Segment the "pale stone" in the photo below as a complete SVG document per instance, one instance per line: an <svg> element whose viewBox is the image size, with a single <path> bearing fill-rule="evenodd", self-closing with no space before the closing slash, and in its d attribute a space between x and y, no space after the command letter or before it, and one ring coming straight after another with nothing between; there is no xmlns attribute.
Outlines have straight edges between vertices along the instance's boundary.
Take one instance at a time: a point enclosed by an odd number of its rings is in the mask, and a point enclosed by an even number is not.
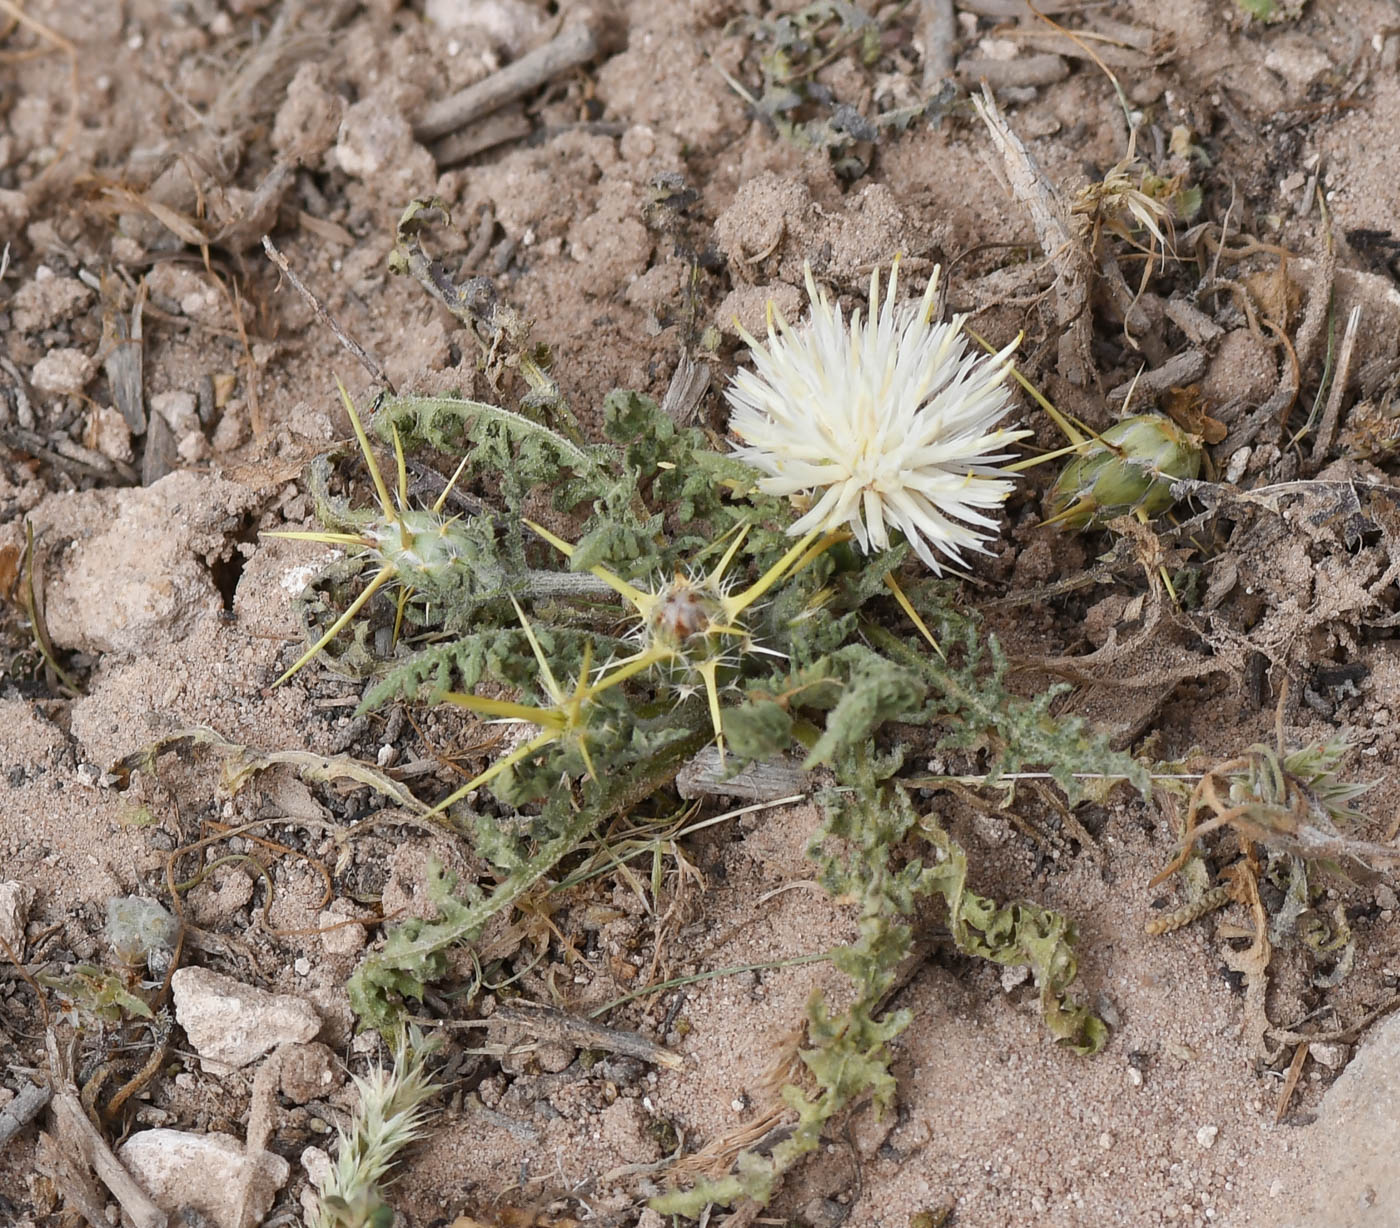
<svg viewBox="0 0 1400 1228"><path fill-rule="evenodd" d="M203 968L189 967L178 970L172 978L172 992L177 1018L208 1072L223 1073L246 1065L283 1043L312 1041L321 1028L321 1018L308 1002L292 995L274 994Z"/></svg>
<svg viewBox="0 0 1400 1228"><path fill-rule="evenodd" d="M79 394L95 374L97 366L95 357L78 348L62 347L51 350L36 362L30 374L31 382L37 391L51 395Z"/></svg>
<svg viewBox="0 0 1400 1228"><path fill-rule="evenodd" d="M185 1208L197 1212L217 1228L256 1228L270 1210L276 1196L290 1176L290 1164L280 1156L264 1151L249 1156L235 1137L221 1133L195 1134L163 1128L134 1133L120 1148L117 1157L160 1208L173 1214Z"/></svg>
<svg viewBox="0 0 1400 1228"><path fill-rule="evenodd" d="M0 950L6 959L23 960L25 941L25 927L27 923L29 910L35 898L35 890L32 885L14 880L0 881L0 936L8 946L9 951Z"/></svg>
<svg viewBox="0 0 1400 1228"><path fill-rule="evenodd" d="M1296 1200L1296 1212L1289 1220L1300 1228L1390 1228L1395 1224L1394 1211L1400 1204L1400 1166L1395 1163L1395 1140L1400 1137L1400 1099L1394 1092L1400 1084L1400 1016L1392 1016L1375 1026L1365 1037L1347 1067L1325 1095L1315 1123L1297 1133L1296 1160L1286 1187L1288 1196Z"/></svg>
<svg viewBox="0 0 1400 1228"><path fill-rule="evenodd" d="M318 926L321 930L320 938L326 953L332 956L356 956L364 947L368 939L366 926L353 917L352 909L342 901L336 901L331 907L321 912L318 917Z"/></svg>
<svg viewBox="0 0 1400 1228"><path fill-rule="evenodd" d="M314 1042L285 1046L281 1051L280 1084L283 1094L294 1103L303 1104L325 1097L343 1081L334 1053L322 1042Z"/></svg>

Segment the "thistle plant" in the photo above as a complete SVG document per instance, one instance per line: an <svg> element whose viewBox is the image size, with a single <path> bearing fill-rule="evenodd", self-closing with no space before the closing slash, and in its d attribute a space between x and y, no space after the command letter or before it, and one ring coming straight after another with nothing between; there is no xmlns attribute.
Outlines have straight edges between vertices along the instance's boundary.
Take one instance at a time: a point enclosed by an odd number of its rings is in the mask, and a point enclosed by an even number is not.
<svg viewBox="0 0 1400 1228"><path fill-rule="evenodd" d="M1051 714L1052 692L1026 701L1005 687L1006 660L940 571L990 543L996 509L1013 489L1005 449L1025 433L1004 427L1009 348L989 359L969 355L959 321L934 321L935 289L902 303L894 272L884 293L872 278L870 316L845 318L809 276L812 318L793 327L773 317L767 348L750 338L755 367L730 389L737 452L716 451L702 431L680 428L646 397L617 390L603 401L603 439L585 443L558 393L527 397L519 412L449 397L384 397L366 430L349 407L378 503L365 510L332 496L323 466L315 491L326 530L287 534L343 547L350 557L325 571L315 587L344 609L282 676L286 679L355 623L354 666L370 676L361 711L403 700L531 726L519 744L434 804L496 869L491 891L433 872L427 885L439 915L392 927L346 987L362 1025L395 1035L409 1003L448 973L450 947L471 941L622 813L637 824L698 750L716 742L731 767L796 750L809 768L825 765L862 799L857 812L833 803L831 834L862 840L859 863L826 875L832 891L863 893L868 944L836 960L858 981L858 1001L845 1015L814 1009L808 1020L813 1095L795 1092L789 1102L815 1132L864 1088L888 1087L887 1044L903 1024L876 1018L880 987L909 940L902 914L918 892L936 889L947 900L955 942L986 958L1032 961L1053 1035L1087 1052L1103 1042L1092 1018L1064 998L1074 970L1068 921L1019 904L1006 911L965 889L960 849L930 819L918 832L934 846L938 871L893 870L914 830L905 799L889 822L869 820L889 798L904 799L897 780L874 784L872 762L896 765L907 741L984 752L990 780L1002 771L1047 767L1077 801L1076 773L1097 772L1143 784L1146 773L1078 721ZM434 452L449 457L450 488L469 493L483 511L446 517L444 495L422 513L409 509L405 455ZM392 447L399 482L392 496L373 457L370 432ZM372 619L394 632L372 640L360 631Z"/></svg>

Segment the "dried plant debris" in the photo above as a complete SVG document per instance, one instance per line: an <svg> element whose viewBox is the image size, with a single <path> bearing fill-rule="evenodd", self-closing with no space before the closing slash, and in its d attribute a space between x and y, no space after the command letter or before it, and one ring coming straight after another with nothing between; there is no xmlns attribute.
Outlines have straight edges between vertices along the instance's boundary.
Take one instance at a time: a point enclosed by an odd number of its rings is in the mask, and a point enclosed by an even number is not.
<svg viewBox="0 0 1400 1228"><path fill-rule="evenodd" d="M1149 923L1148 933L1167 934L1233 902L1245 906L1252 924L1236 934L1250 941L1246 949L1222 948L1222 958L1246 979L1246 1031L1256 1052L1268 1054L1267 977L1274 951L1292 942L1308 953L1313 963L1312 985L1323 990L1336 987L1351 971L1355 957L1354 937L1341 902L1329 909L1320 877L1329 873L1344 880L1374 882L1378 865L1400 865L1400 849L1355 838L1349 831L1366 817L1351 804L1372 786L1343 780L1337 771L1353 747L1340 737L1285 752L1280 736L1279 746L1259 745L1203 773L1187 799L1179 855L1153 879L1153 886L1180 874L1188 898L1183 905ZM1204 836L1217 836L1209 860L1226 864L1212 875L1206 861Z"/></svg>
<svg viewBox="0 0 1400 1228"><path fill-rule="evenodd" d="M753 88L725 73L728 82L781 138L802 149L826 150L837 172L845 178L856 179L869 169L872 148L889 133L902 131L919 118L938 122L957 96L951 81L933 81L931 94L923 96L913 87L912 62L897 66L901 50L910 46L918 16L917 6L906 4L887 5L875 16L847 0L820 0L774 18L744 18L754 45L760 82ZM821 70L839 59L857 64L872 81L875 110L868 115L851 99L842 98L824 81ZM893 60L883 72L877 72L883 61Z"/></svg>

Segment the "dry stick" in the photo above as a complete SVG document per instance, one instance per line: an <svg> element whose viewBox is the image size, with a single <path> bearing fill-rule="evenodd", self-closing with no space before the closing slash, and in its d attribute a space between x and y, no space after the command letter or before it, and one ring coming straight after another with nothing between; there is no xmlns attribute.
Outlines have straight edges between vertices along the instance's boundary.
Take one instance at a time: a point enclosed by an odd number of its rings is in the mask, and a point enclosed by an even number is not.
<svg viewBox="0 0 1400 1228"><path fill-rule="evenodd" d="M983 81L993 89L1035 87L1053 84L1068 77L1070 69L1066 60L1057 54L1037 54L1009 60L999 60L977 57L965 58L957 62L956 75L958 80L969 87Z"/></svg>
<svg viewBox="0 0 1400 1228"><path fill-rule="evenodd" d="M104 362L113 401L122 414L132 435L139 436L146 432L147 422L144 401L144 370L143 315L147 294L147 282L143 279L139 285L129 321L121 312L114 313L112 320L112 345Z"/></svg>
<svg viewBox="0 0 1400 1228"><path fill-rule="evenodd" d="M17 1095L0 1112L0 1150L4 1147L12 1137L24 1128L51 1101L52 1091L50 1087L26 1082Z"/></svg>
<svg viewBox="0 0 1400 1228"><path fill-rule="evenodd" d="M579 23L567 27L552 40L480 82L429 106L414 127L415 139L425 143L453 132L527 94L560 74L583 64L594 57L599 49L598 37L590 25Z"/></svg>
<svg viewBox="0 0 1400 1228"><path fill-rule="evenodd" d="M688 800L706 796L719 795L756 802L767 802L791 795L804 795L811 790L813 777L796 762L782 758L749 764L737 773L731 773L716 747L709 747L697 753L679 772L676 779L676 786L682 798Z"/></svg>
<svg viewBox="0 0 1400 1228"><path fill-rule="evenodd" d="M922 0L922 13L921 32L924 49L923 88L927 91L936 88L939 82L952 74L958 41L958 33L953 0Z"/></svg>
<svg viewBox="0 0 1400 1228"><path fill-rule="evenodd" d="M53 1109L58 1141L67 1144L83 1158L116 1199L136 1228L167 1228L167 1216L140 1187L116 1158L99 1131L87 1118L68 1069L59 1050L57 1038L51 1030L46 1041L53 1089Z"/></svg>
<svg viewBox="0 0 1400 1228"><path fill-rule="evenodd" d="M288 262L266 234L262 236L262 246L272 260L298 293L302 296L341 342L342 346L354 356L380 386L388 389L391 394L397 395L396 389L375 360L353 338L348 335L316 295L304 284L290 267Z"/></svg>
<svg viewBox="0 0 1400 1228"><path fill-rule="evenodd" d="M635 1032L614 1028L549 1007L500 1004L485 1022L499 1021L519 1026L536 1036L549 1040L561 1040L581 1047L599 1049L641 1059L674 1070L682 1068L683 1057Z"/></svg>
<svg viewBox="0 0 1400 1228"><path fill-rule="evenodd" d="M431 152L437 164L441 167L464 161L494 147L528 136L533 130L533 123L522 110L514 110L489 116L466 129L447 136L432 147Z"/></svg>
<svg viewBox="0 0 1400 1228"><path fill-rule="evenodd" d="M1138 376L1112 389L1107 395L1110 401L1126 401L1130 393L1136 391L1140 399L1165 392L1172 387L1185 387L1203 376L1210 360L1204 350L1190 349L1181 352L1152 370L1145 370Z"/></svg>
<svg viewBox="0 0 1400 1228"><path fill-rule="evenodd" d="M1018 18L1027 18L1033 15L1027 0L958 0L957 7L970 13L999 20L1008 20ZM1035 6L1040 13L1055 14L1072 11L1082 7L1078 0L1053 0L1049 3L1040 3Z"/></svg>
<svg viewBox="0 0 1400 1228"><path fill-rule="evenodd" d="M1057 272L1055 303L1056 322L1062 331L1057 352L1060 372L1074 386L1087 386L1094 370L1090 354L1088 296L1092 272L1087 253L1070 224L1067 210L1001 112L990 89L984 85L981 98L974 96L973 102L1003 160L1006 176L1014 196L1030 213L1041 248Z"/></svg>
<svg viewBox="0 0 1400 1228"><path fill-rule="evenodd" d="M1362 310L1358 304L1350 312L1339 351L1331 389L1311 454L1311 467L1314 472L1322 467L1332 446L1337 428L1343 399L1350 373Z"/></svg>
<svg viewBox="0 0 1400 1228"><path fill-rule="evenodd" d="M1301 1075L1304 1063L1309 1052L1309 1043L1305 1041L1297 1045L1281 1090L1274 1118L1274 1126L1281 1125Z"/></svg>

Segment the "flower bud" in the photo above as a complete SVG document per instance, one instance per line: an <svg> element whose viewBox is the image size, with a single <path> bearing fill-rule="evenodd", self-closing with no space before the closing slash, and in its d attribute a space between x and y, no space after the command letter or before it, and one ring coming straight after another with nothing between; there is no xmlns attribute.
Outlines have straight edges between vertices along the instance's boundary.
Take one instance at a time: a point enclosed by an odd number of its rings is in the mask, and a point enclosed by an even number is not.
<svg viewBox="0 0 1400 1228"><path fill-rule="evenodd" d="M1195 479L1200 472L1201 449L1199 440L1162 415L1150 414L1126 418L1084 445L1078 456L1064 468L1047 498L1048 522L1079 529L1104 523L1119 516L1140 510L1145 516L1155 516L1172 505L1171 484L1177 479Z"/></svg>

